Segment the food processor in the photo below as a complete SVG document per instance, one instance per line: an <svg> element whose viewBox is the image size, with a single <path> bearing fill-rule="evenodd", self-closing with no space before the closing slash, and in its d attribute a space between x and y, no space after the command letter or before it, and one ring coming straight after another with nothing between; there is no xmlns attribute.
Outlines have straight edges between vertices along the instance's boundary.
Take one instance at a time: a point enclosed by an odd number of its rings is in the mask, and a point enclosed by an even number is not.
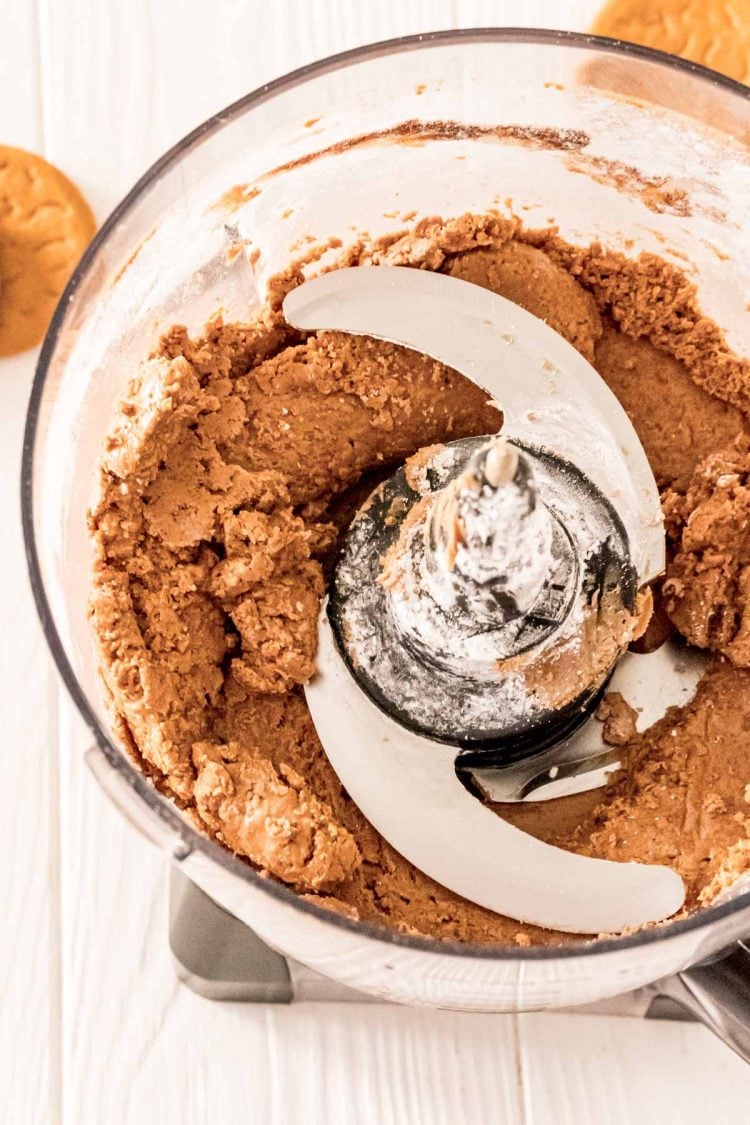
<svg viewBox="0 0 750 1125"><path fill-rule="evenodd" d="M258 90L199 127L152 167L108 219L85 255L61 300L41 355L29 410L23 464L23 517L31 579L46 635L65 682L94 737L87 759L102 787L136 826L170 855L177 871L234 919L251 928L270 947L339 983L386 1000L480 1011L526 1010L582 1004L646 986L683 1004L750 1059L750 955L741 941L750 931L750 894L739 885L726 899L689 918L594 942L581 940L556 948L497 947L435 941L350 920L303 900L203 836L135 767L115 733L104 701L87 613L92 555L86 524L96 465L118 401L136 367L175 320L197 332L212 314L243 322L262 304L267 281L305 252L310 278L333 262L342 245L397 233L422 218L487 212L519 215L527 228L555 226L569 243L587 245L595 241L631 257L650 251L684 271L697 286L699 303L740 357L750 355L746 306L750 207L750 104L746 89L701 67L630 45L568 33L502 29L439 33L373 45L315 64Z"/></svg>

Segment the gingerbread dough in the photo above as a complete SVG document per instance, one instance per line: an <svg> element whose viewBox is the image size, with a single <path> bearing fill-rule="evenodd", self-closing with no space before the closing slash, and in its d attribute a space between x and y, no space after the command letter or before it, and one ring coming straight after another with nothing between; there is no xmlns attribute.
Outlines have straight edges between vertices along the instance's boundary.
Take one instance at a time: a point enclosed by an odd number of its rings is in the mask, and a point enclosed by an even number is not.
<svg viewBox="0 0 750 1125"><path fill-rule="evenodd" d="M497 916L443 889L404 860L376 833L342 789L318 741L301 687L314 672L317 612L336 535L377 481L425 445L496 431L500 416L478 388L431 359L387 343L324 331L302 340L283 324L279 302L300 271L275 282L263 320L250 325L212 324L198 341L174 327L133 380L101 458L98 499L89 519L97 554L91 612L105 679L126 745L162 791L179 803L201 829L266 873L339 914L437 938L493 943L558 944L575 939ZM665 494L672 561L657 624L643 639L658 644L668 611L676 628L718 654L693 703L638 735L627 702L610 696L601 713L605 736L620 747L623 769L606 789L544 804L497 807L498 814L549 841L593 856L672 864L687 882L689 911L708 900L748 865L750 763L743 747L750 720L750 686L744 611L749 554L733 527L748 509L750 466L743 409L750 403L750 372L701 316L687 279L656 257L631 262L598 247L570 247L550 231L524 232L516 222L490 215L424 221L398 239L350 247L342 263L417 263L494 289L545 318L597 366L631 414Z"/></svg>

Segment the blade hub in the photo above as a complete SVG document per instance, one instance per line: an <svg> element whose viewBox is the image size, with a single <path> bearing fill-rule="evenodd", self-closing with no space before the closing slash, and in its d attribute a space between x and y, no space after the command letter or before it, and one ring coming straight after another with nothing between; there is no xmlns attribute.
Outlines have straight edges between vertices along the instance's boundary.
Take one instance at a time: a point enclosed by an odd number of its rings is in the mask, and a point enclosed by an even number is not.
<svg viewBox="0 0 750 1125"><path fill-rule="evenodd" d="M375 490L353 521L343 544L329 596L328 613L341 653L360 686L374 702L406 728L465 750L504 752L509 760L538 753L575 730L596 705L623 644L600 636L604 616L630 640L639 580L630 559L627 535L611 504L587 478L569 462L523 443L480 437L453 442L411 462ZM488 460L499 449L510 463L508 479L495 484L487 480ZM563 655L560 676L555 675L556 651ZM580 649L587 669L575 658Z"/></svg>

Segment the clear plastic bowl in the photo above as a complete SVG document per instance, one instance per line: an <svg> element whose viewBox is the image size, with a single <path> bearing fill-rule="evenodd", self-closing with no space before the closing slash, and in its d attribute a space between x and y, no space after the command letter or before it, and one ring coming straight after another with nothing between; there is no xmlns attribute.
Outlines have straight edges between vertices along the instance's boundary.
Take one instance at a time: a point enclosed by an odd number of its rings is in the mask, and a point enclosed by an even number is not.
<svg viewBox="0 0 750 1125"><path fill-rule="evenodd" d="M683 921L630 936L558 949L485 947L429 941L337 917L270 881L195 831L140 773L118 745L101 698L95 650L86 613L91 555L85 520L101 445L128 377L163 327L176 319L196 328L219 306L227 318L246 319L269 277L298 253L308 235L351 242L362 231L374 237L403 227L403 214L452 216L512 205L528 226L556 223L569 241L586 244L595 239L631 255L649 249L689 270L697 283L704 310L722 326L737 353L750 354L747 311L750 214L750 103L746 89L707 70L651 51L590 37L551 32L486 30L438 34L374 45L315 64L256 91L199 127L156 163L125 198L95 237L64 294L43 347L29 409L23 467L23 517L32 583L50 648L98 748L89 756L101 783L135 822L169 851L190 878L277 949L346 984L393 1000L479 1010L521 1010L588 1002L654 981L725 949L750 931L750 898L747 894ZM227 221L258 251L254 278L242 257L227 255ZM674 195L688 204L650 209L643 191L649 185Z"/></svg>

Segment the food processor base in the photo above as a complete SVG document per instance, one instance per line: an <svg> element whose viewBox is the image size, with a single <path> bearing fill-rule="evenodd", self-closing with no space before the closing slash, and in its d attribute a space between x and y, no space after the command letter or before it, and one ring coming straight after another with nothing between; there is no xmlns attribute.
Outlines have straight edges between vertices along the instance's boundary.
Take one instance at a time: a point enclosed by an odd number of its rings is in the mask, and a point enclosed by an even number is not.
<svg viewBox="0 0 750 1125"><path fill-rule="evenodd" d="M251 929L219 906L173 865L170 876L169 905L169 941L178 979L195 993L212 1000L264 1003L288 1003L294 998L290 975L285 957L268 947Z"/></svg>
<svg viewBox="0 0 750 1125"><path fill-rule="evenodd" d="M178 979L195 993L209 1000L252 1003L335 1002L383 1003L374 997L332 981L271 949L252 930L219 906L174 865L171 869L169 899L169 943ZM611 999L567 1010L582 1013L634 1016L643 1018L693 1021L697 1018L687 1005L688 990L682 979L687 973ZM711 970L711 965L695 971L704 973Z"/></svg>

